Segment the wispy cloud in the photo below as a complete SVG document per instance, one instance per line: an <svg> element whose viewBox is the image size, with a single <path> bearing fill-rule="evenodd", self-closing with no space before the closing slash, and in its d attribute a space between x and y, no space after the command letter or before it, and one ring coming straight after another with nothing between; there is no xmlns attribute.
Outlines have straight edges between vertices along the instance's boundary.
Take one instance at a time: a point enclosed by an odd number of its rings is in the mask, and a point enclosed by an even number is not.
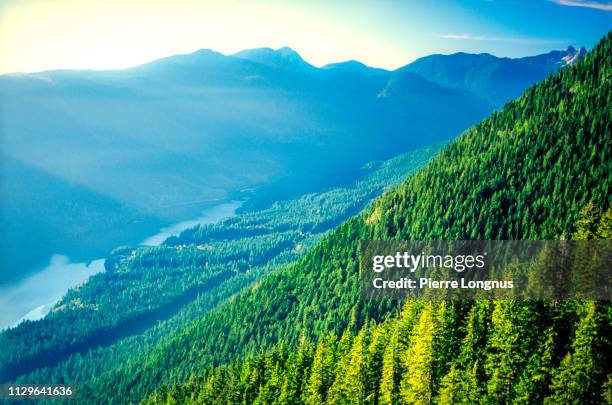
<svg viewBox="0 0 612 405"><path fill-rule="evenodd" d="M473 35L465 33L463 34L445 34L437 35L439 38L455 40L478 41L503 42L519 43L526 44L554 44L563 43L563 40L556 40L533 38L511 37L496 36L480 35ZM559 0L564 1L566 0Z"/></svg>
<svg viewBox="0 0 612 405"><path fill-rule="evenodd" d="M595 1L573 0L549 0L554 3L559 5L575 7L580 7L596 9L606 11L612 11L612 2L608 1Z"/></svg>

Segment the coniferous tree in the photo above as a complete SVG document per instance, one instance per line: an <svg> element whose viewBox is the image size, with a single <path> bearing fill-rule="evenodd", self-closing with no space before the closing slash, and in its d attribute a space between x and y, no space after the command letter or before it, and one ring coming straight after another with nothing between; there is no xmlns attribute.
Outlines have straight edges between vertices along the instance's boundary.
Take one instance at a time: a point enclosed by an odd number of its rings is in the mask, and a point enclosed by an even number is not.
<svg viewBox="0 0 612 405"><path fill-rule="evenodd" d="M599 314L597 310L597 302L587 301L581 304L580 318L572 345L572 350L563 359L559 367L553 371L551 387L551 395L544 401L549 404L565 403L570 404L580 404L597 403L601 393L595 389L595 380L602 372L599 356L595 349L598 332Z"/></svg>
<svg viewBox="0 0 612 405"><path fill-rule="evenodd" d="M436 348L436 336L439 331L440 323L438 310L443 313L445 307L444 303L437 304L430 301L426 303L412 334L411 343L407 351L404 355L403 362L405 369L400 388L400 397L403 402L411 404L427 404L431 403L433 396L435 358Z"/></svg>
<svg viewBox="0 0 612 405"><path fill-rule="evenodd" d="M399 363L398 352L398 330L397 323L391 328L389 342L385 348L383 353L382 368L380 382L380 390L379 403L382 405L390 405L396 403L398 398Z"/></svg>

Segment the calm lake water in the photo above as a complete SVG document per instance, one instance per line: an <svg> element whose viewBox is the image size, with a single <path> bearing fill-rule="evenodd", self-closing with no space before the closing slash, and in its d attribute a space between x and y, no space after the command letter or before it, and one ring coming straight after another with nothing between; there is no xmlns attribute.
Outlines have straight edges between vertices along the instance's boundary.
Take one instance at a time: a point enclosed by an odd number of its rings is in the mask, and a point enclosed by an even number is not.
<svg viewBox="0 0 612 405"><path fill-rule="evenodd" d="M71 288L85 281L92 275L104 270L104 258L96 259L89 262L71 263L69 258L60 254L55 254L50 259L49 265L29 277L14 284L0 288L0 329L14 326L24 320L37 320L45 316L53 305ZM183 221L162 229L156 234L144 240L140 245L157 246L170 236L177 235L184 230L200 224L214 223L224 218L233 216L242 203L241 201L230 201L213 206L204 210L199 217L191 220Z"/></svg>
<svg viewBox="0 0 612 405"><path fill-rule="evenodd" d="M215 223L222 219L235 215L235 211L242 205L242 201L231 201L211 207L203 211L200 217L192 220L183 221L167 227L162 228L158 233L148 238L141 242L141 245L150 246L158 246L169 237L178 235L183 231L201 224L206 224Z"/></svg>

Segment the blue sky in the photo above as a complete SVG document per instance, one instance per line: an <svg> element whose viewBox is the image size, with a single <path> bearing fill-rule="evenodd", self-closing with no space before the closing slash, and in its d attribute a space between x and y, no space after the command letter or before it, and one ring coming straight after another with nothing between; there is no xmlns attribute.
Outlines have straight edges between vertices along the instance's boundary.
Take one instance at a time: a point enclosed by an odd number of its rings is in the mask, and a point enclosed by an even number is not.
<svg viewBox="0 0 612 405"><path fill-rule="evenodd" d="M491 53L500 56L523 56L546 52L552 49L564 48L570 45L591 47L612 28L612 2L563 1L533 0L529 1L507 0L434 0L436 1L378 2L361 3L361 12L365 18L384 22L376 34L383 40L392 41L399 53L412 54L450 53L459 51ZM369 31L377 31L372 26Z"/></svg>
<svg viewBox="0 0 612 405"><path fill-rule="evenodd" d="M512 57L538 54L554 49L563 49L570 45L591 47L612 28L612 0L446 0L362 1L192 0L0 0L0 72L33 71L60 68L85 68L102 69L127 67L165 56L207 48L228 54L249 48L291 46L315 66L351 59L359 60L369 65L391 69L399 67L419 57L434 53L483 52Z"/></svg>

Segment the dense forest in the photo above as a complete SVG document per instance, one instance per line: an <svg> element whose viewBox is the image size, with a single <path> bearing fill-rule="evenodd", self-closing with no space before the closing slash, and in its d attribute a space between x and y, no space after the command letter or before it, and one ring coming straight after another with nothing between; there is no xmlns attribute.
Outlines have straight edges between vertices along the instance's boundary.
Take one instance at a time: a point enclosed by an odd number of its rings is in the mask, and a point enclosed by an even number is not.
<svg viewBox="0 0 612 405"><path fill-rule="evenodd" d="M213 401L261 402L314 403L395 402L416 403L485 402L502 403L599 403L609 399L611 305L607 302L532 302L528 301L456 302L443 303L367 301L359 300L358 243L361 239L538 239L609 237L611 152L612 37L610 33L581 63L558 72L465 133L396 190L390 191L364 212L339 226L299 261L269 275L222 304L180 332L161 341L155 348L88 382L79 395L84 402L113 403L140 400L158 389L149 400L174 403L173 396ZM192 379L187 385L168 387Z"/></svg>
<svg viewBox="0 0 612 405"><path fill-rule="evenodd" d="M334 188L324 192L308 194L292 200L279 201L267 209L245 212L216 224L202 226L187 230L177 237L172 237L159 247L118 247L105 262L106 272L93 276L84 284L68 292L45 319L33 322L29 321L0 334L0 344L7 349L0 352L0 374L3 382L31 372L21 380L34 381L80 381L97 374L97 370L111 368L125 358L197 319L217 304L274 269L291 262L302 256L330 229L361 210L388 187L394 187L433 157L444 144L439 144L409 152L383 162L372 162L363 168L361 179L349 187Z"/></svg>
<svg viewBox="0 0 612 405"><path fill-rule="evenodd" d="M312 343L303 337L292 351L283 340L270 351L206 370L199 376L192 376L186 384L159 389L143 404L196 403L268 404L275 403L300 403L316 405L326 403L377 403L382 404L405 403L473 404L502 403L609 403L612 399L612 383L610 366L612 343L607 335L612 321L609 303L570 300L548 305L541 302L522 302L506 300L476 302L411 300L404 303L402 310L380 323L370 320L358 328L351 325L338 337L333 332ZM612 209L602 215L590 204L582 213L573 238L612 238Z"/></svg>

